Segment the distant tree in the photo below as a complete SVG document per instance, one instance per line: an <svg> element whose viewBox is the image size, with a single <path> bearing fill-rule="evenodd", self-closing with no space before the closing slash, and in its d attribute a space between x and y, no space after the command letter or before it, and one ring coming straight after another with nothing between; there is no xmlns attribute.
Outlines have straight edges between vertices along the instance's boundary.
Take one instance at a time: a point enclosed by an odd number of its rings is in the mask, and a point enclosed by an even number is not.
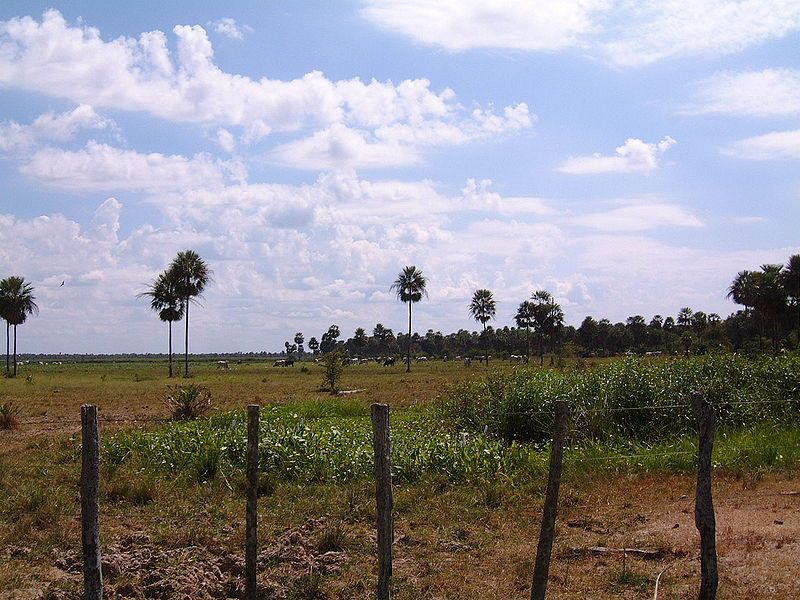
<svg viewBox="0 0 800 600"><path fill-rule="evenodd" d="M332 395L339 391L339 385L346 366L345 357L344 353L337 351L327 352L322 358L321 361L324 370L323 379L323 388L330 392Z"/></svg>
<svg viewBox="0 0 800 600"><path fill-rule="evenodd" d="M532 294L531 299L533 306L533 328L539 339L539 344L540 366L543 366L544 346L546 338L552 340L561 328L563 327L564 315L560 305L556 303L551 294L545 290L537 290Z"/></svg>
<svg viewBox="0 0 800 600"><path fill-rule="evenodd" d="M10 340L11 322L13 318L12 313L12 307L10 294L12 286L12 278L8 277L0 281L0 316L6 323L6 375L10 375Z"/></svg>
<svg viewBox="0 0 800 600"><path fill-rule="evenodd" d="M471 317L482 324L485 338L487 322L495 317L496 313L496 303L490 290L486 289L479 289L474 292L472 299L468 308ZM488 344L485 344L485 358L487 367L489 363Z"/></svg>
<svg viewBox="0 0 800 600"><path fill-rule="evenodd" d="M302 356L304 353L303 342L304 344L304 336L301 332L297 332L294 337L294 343L296 344L298 356Z"/></svg>
<svg viewBox="0 0 800 600"><path fill-rule="evenodd" d="M675 321L673 317L669 316L664 319L663 328L664 330L668 332L672 331L675 327Z"/></svg>
<svg viewBox="0 0 800 600"><path fill-rule="evenodd" d="M427 280L421 271L413 265L404 268L389 289L395 292L398 300L408 304L408 322L409 328L407 352L407 367L406 372L410 372L412 336L412 304L420 301L423 296L427 296Z"/></svg>
<svg viewBox="0 0 800 600"><path fill-rule="evenodd" d="M798 336L800 339L800 254L795 254L790 257L787 264L782 271L782 281L788 297L791 301L796 313L797 320L796 324L798 331Z"/></svg>
<svg viewBox="0 0 800 600"><path fill-rule="evenodd" d="M678 326L686 328L691 327L693 320L693 312L691 308L687 307L683 307L679 311L676 322Z"/></svg>
<svg viewBox="0 0 800 600"><path fill-rule="evenodd" d="M333 324L329 328L321 337L320 350L323 354L333 351L336 346L336 341L340 336L340 330L337 325Z"/></svg>
<svg viewBox="0 0 800 600"><path fill-rule="evenodd" d="M8 335L9 327L13 327L13 376L16 377L17 371L17 326L23 324L31 314L36 314L39 310L33 295L34 288L30 283L25 281L24 277L11 276L0 281L0 308L3 318L7 324L7 373L9 369L8 360Z"/></svg>
<svg viewBox="0 0 800 600"><path fill-rule="evenodd" d="M770 326L770 332L774 351L778 350L778 331L781 319L785 313L787 306L788 294L783 284L782 265L774 264L765 264L757 274L756 281L756 307L763 315L765 320Z"/></svg>
<svg viewBox="0 0 800 600"><path fill-rule="evenodd" d="M169 378L173 377L172 325L173 321L179 321L183 316L183 307L182 300L178 292L176 281L166 271L157 276L145 292L140 293L137 297L145 297L150 299L150 308L158 314L160 320L168 323L168 348Z"/></svg>
<svg viewBox="0 0 800 600"><path fill-rule="evenodd" d="M368 340L365 330L360 327L355 330L353 340L353 344L359 351L366 347Z"/></svg>
<svg viewBox="0 0 800 600"><path fill-rule="evenodd" d="M727 297L737 304L744 306L746 315L755 305L756 295L756 281L753 272L746 270L738 272L728 289Z"/></svg>
<svg viewBox="0 0 800 600"><path fill-rule="evenodd" d="M633 345L639 350L641 350L645 344L646 322L643 316L639 315L635 315L627 318L626 323L626 327L630 333L633 341Z"/></svg>
<svg viewBox="0 0 800 600"><path fill-rule="evenodd" d="M309 348L315 356L317 355L319 351L320 345L319 341L314 337L312 336L309 341L308 346Z"/></svg>
<svg viewBox="0 0 800 600"><path fill-rule="evenodd" d="M297 344L293 344L289 341L286 341L284 346L285 348L285 352L286 356L290 358L294 358L297 352L298 348Z"/></svg>
<svg viewBox="0 0 800 600"><path fill-rule="evenodd" d="M534 324L534 304L530 301L526 300L519 305L514 318L517 327L526 329L526 363L528 363L530 358L530 329Z"/></svg>
<svg viewBox="0 0 800 600"><path fill-rule="evenodd" d="M192 250L178 252L167 270L168 277L174 281L178 295L182 298L183 310L185 317L185 367L184 376L188 377L189 373L188 361L189 345L189 303L196 302L195 298L201 297L207 284L211 281L212 271L198 253Z"/></svg>
<svg viewBox="0 0 800 600"><path fill-rule="evenodd" d="M663 326L663 318L662 316L657 314L658 315L654 315L649 324L649 327L654 328L661 329Z"/></svg>

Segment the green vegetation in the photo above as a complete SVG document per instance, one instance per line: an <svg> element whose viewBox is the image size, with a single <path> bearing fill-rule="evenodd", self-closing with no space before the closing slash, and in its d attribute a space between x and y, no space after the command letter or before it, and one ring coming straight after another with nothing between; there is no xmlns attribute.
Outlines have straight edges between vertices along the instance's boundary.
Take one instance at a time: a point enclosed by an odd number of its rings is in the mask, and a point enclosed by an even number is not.
<svg viewBox="0 0 800 600"><path fill-rule="evenodd" d="M692 432L695 420L688 395L694 390L704 391L718 408L720 426L735 429L767 422L794 422L800 415L800 357L761 358L752 360L734 355L711 356L655 360L627 358L590 369L561 371L549 370L524 370L457 385L436 404L439 415L456 429L474 432L486 432L507 442L540 442L548 439L552 430L553 400L561 398L571 403L574 428L573 439L577 441L611 441L623 439L658 442Z"/></svg>

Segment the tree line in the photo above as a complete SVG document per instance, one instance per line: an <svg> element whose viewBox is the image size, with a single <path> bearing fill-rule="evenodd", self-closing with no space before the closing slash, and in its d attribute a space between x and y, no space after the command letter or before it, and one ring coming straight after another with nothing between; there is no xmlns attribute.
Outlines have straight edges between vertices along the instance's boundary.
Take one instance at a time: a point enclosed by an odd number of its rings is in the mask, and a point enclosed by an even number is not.
<svg viewBox="0 0 800 600"><path fill-rule="evenodd" d="M641 315L633 315L619 323L587 316L578 327L564 325L564 311L547 290L536 290L516 308L512 326L492 327L490 323L497 318L497 307L492 292L487 289L475 290L466 313L481 325L481 331L463 329L447 334L429 328L425 334L413 332L411 326L411 306L427 295L427 279L416 266L406 267L391 287L400 301L408 304L409 331L396 333L378 322L369 335L363 327L357 328L352 337L341 339L340 327L333 325L321 335L322 343L312 336L307 347L314 355L339 350L355 357L368 357L404 354L408 370L413 354L444 358L481 357L488 362L490 355L501 358L518 357L527 362L531 357L533 343L541 365L547 353L554 356L607 357L628 353L647 354L703 353L723 349L752 353L800 348L800 255L792 255L786 265L766 264L757 271L740 271L729 286L727 296L743 308L723 319L719 315L683 306L675 316L655 314L648 319ZM303 356L303 348L287 342L284 353Z"/></svg>

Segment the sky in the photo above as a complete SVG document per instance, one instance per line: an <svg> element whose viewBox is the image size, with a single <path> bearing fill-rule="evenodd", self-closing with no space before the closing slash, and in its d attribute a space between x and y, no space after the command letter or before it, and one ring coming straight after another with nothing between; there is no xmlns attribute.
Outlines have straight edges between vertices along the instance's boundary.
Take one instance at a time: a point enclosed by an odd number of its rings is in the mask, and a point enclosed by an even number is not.
<svg viewBox="0 0 800 600"><path fill-rule="evenodd" d="M166 327L138 295L180 250L195 249L213 269L213 279L190 321L193 352L276 351L298 331L318 338L333 323L348 337L359 326L371 331L377 322L402 332L407 313L388 288L404 266L414 264L428 276L428 296L415 307L415 331L477 329L466 310L474 289L489 288L499 304L495 326L512 325L517 305L537 289L549 289L576 327L587 315L619 321L631 315L675 315L683 305L725 316L736 309L725 293L737 271L785 261L800 248L800 0L564 0L557 2L374 0L339 2L131 2L3 0L0 17L0 276L18 274L33 282L40 313L19 328L21 352L166 352Z"/></svg>

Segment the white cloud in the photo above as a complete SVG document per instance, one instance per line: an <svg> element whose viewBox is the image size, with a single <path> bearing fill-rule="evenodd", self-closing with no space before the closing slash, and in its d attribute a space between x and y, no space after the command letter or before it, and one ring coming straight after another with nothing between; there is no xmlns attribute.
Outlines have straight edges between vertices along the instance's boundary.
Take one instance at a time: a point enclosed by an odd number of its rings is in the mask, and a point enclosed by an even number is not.
<svg viewBox="0 0 800 600"><path fill-rule="evenodd" d="M138 39L122 37L106 42L96 28L69 25L58 11L48 10L39 22L29 17L16 18L0 23L0 84L103 107L144 112L172 121L208 123L224 126L242 126L248 139L253 142L273 131L292 131L304 127L328 127L335 124L369 128L453 117L463 112L452 90L433 92L427 79L406 80L399 83L371 81L366 83L358 79L331 81L318 71L312 71L301 78L287 81L262 78L257 80L224 71L213 62L214 50L205 30L199 26L176 26L173 30L178 45L174 57L168 48L166 35L159 31L142 33ZM505 112L499 127L514 116L521 123L525 117L519 104ZM492 114L480 115L480 108L473 121L487 120L484 128L489 132Z"/></svg>
<svg viewBox="0 0 800 600"><path fill-rule="evenodd" d="M595 29L592 20L592 13L608 8L611 3L606 0L584 0L564 2L488 2L476 0L444 0L432 3L421 0L366 0L364 13L368 19L388 29L404 34L424 44L441 46L452 51L461 51L473 48L507 48L520 50L553 51L578 44L586 35Z"/></svg>
<svg viewBox="0 0 800 600"><path fill-rule="evenodd" d="M648 173L658 168L660 156L676 143L674 139L668 136L657 143L647 143L637 138L629 138L622 146L617 147L613 156L605 156L598 153L588 156L570 157L557 169L561 172L571 174L631 173L633 172Z"/></svg>
<svg viewBox="0 0 800 600"><path fill-rule="evenodd" d="M682 111L687 114L706 114L713 113L760 117L779 116L790 116L800 114L800 70L775 68L758 71L732 72L720 72L700 83L697 98L692 104Z"/></svg>
<svg viewBox="0 0 800 600"><path fill-rule="evenodd" d="M589 213L574 217L571 221L576 224L598 230L628 232L649 230L664 227L702 227L703 223L700 219L679 205L661 202L648 202L627 205L604 212Z"/></svg>
<svg viewBox="0 0 800 600"><path fill-rule="evenodd" d="M314 133L309 137L280 145L271 152L271 159L277 163L304 169L319 170L349 168L374 168L415 164L421 162L421 151L427 147L462 144L467 142L515 132L530 127L536 117L528 112L527 104L522 103L514 107L505 107L503 115L497 115L491 110L476 109L468 118L461 121L447 120L426 120L380 126L373 132L337 124Z"/></svg>
<svg viewBox="0 0 800 600"><path fill-rule="evenodd" d="M28 161L20 167L20 172L49 186L72 191L103 191L120 190L158 192L204 187L221 188L228 179L240 180L244 178L243 167L238 162L216 160L205 154L198 154L191 158L157 153L143 154L135 151L116 148L91 140L82 150L72 151L49 147L36 151Z"/></svg>
<svg viewBox="0 0 800 600"><path fill-rule="evenodd" d="M433 3L420 0L364 0L363 15L378 25L407 36L423 44L439 46L451 51L462 51L477 48L496 48L526 51L554 51L574 49L602 59L620 68L646 65L665 58L703 54L728 54L800 29L800 5L794 0L644 0L633 2L626 0L570 0L559 2L517 2L466 0L452 0Z"/></svg>
<svg viewBox="0 0 800 600"><path fill-rule="evenodd" d="M41 115L29 124L21 124L14 121L5 121L0 124L0 151L7 152L26 152L39 143L56 141L61 142L72 139L80 129L117 129L113 121L97 114L91 106L85 105L80 105L71 111L59 114L48 112Z"/></svg>
<svg viewBox="0 0 800 600"><path fill-rule="evenodd" d="M242 26L237 23L235 19L228 17L224 17L216 21L209 22L208 25L213 28L215 32L230 38L240 40L244 38L244 32L252 32L252 28L248 26Z"/></svg>
<svg viewBox="0 0 800 600"><path fill-rule="evenodd" d="M732 217L730 221L740 224L750 224L766 222L769 220L765 217L761 216L740 216L738 217Z"/></svg>
<svg viewBox="0 0 800 600"><path fill-rule="evenodd" d="M216 133L216 141L225 151L229 152L233 152L236 147L236 141L233 135L227 130L223 128L219 128Z"/></svg>
<svg viewBox="0 0 800 600"><path fill-rule="evenodd" d="M800 129L794 130L773 132L737 141L728 147L722 149L723 154L739 158L754 160L800 159Z"/></svg>

